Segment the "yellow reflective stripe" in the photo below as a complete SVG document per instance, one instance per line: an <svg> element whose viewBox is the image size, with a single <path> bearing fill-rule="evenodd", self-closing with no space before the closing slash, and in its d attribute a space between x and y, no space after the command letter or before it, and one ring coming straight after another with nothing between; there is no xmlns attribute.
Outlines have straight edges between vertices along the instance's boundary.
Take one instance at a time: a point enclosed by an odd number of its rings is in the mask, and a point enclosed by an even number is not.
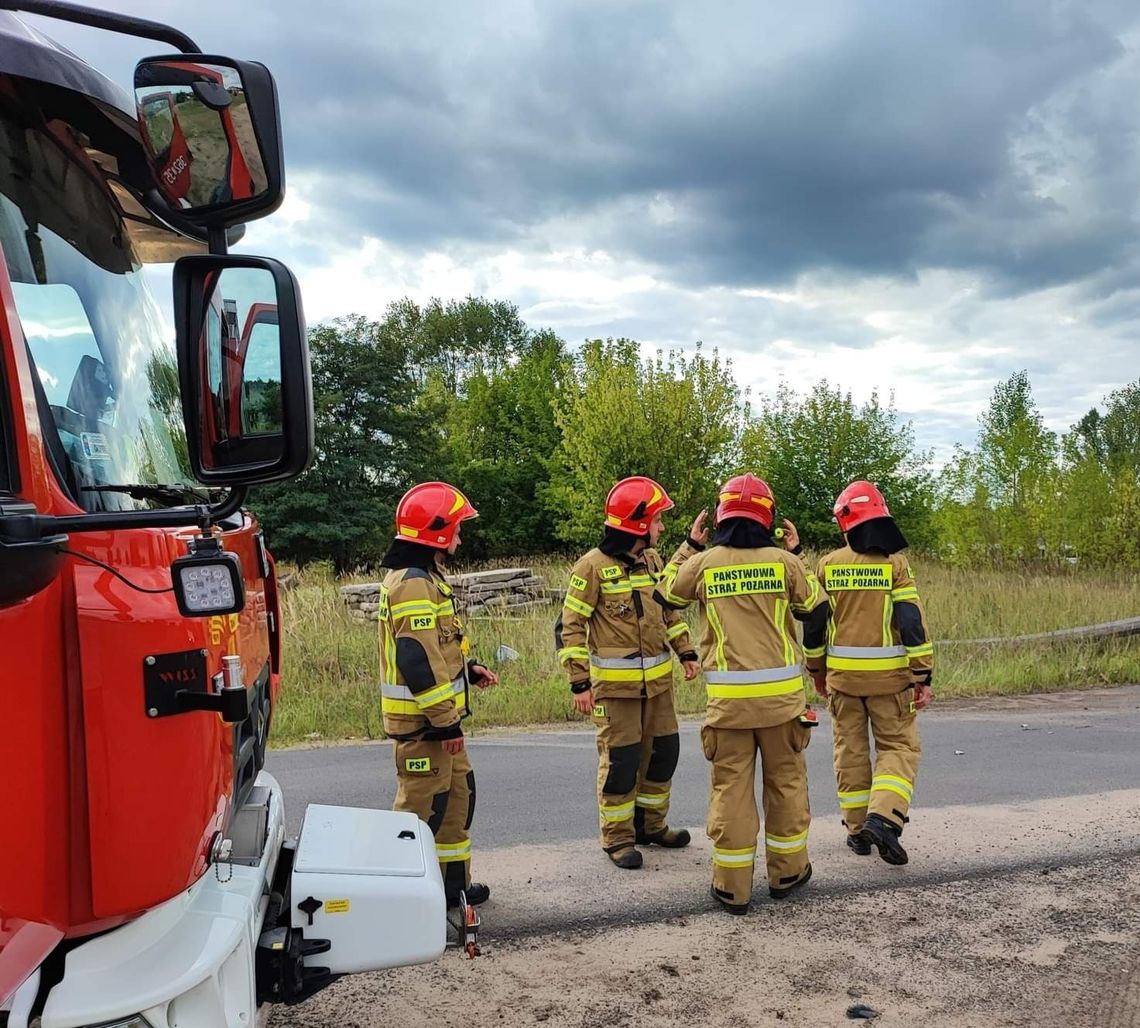
<svg viewBox="0 0 1140 1028"><path fill-rule="evenodd" d="M897 588L891 591L891 598L894 603L913 601L917 601L919 597L917 588L913 586Z"/></svg>
<svg viewBox="0 0 1140 1028"><path fill-rule="evenodd" d="M715 638L715 645L714 656L717 670L728 670L727 662L724 651L725 639L724 629L713 603L709 602L706 606L706 613L709 623L713 630Z"/></svg>
<svg viewBox="0 0 1140 1028"><path fill-rule="evenodd" d="M415 701L411 700L398 699L385 696L382 696L381 703L383 713L407 716L419 716L421 712Z"/></svg>
<svg viewBox="0 0 1140 1028"><path fill-rule="evenodd" d="M902 777L891 775L876 775L873 779L871 791L891 791L901 796L909 802L913 797L913 784Z"/></svg>
<svg viewBox="0 0 1140 1028"><path fill-rule="evenodd" d="M604 582L600 583L600 591L606 595L628 595L632 594L633 588L629 581L618 581L616 582Z"/></svg>
<svg viewBox="0 0 1140 1028"><path fill-rule="evenodd" d="M658 583L658 590L666 601L671 604L682 607L687 606L691 602L673 593L672 588L680 569L679 565L670 562L664 570Z"/></svg>
<svg viewBox="0 0 1140 1028"><path fill-rule="evenodd" d="M567 595L564 600L564 607L587 618L591 617L595 609L594 607L575 597Z"/></svg>
<svg viewBox="0 0 1140 1028"><path fill-rule="evenodd" d="M435 604L427 600L414 600L393 604L390 608L390 613L393 618L405 617L414 614L433 614L437 611Z"/></svg>
<svg viewBox="0 0 1140 1028"><path fill-rule="evenodd" d="M607 805L603 804L598 807L602 818L608 822L619 822L631 819L634 815L635 804L634 800L629 802L617 805Z"/></svg>
<svg viewBox="0 0 1140 1028"><path fill-rule="evenodd" d="M654 586L656 582L655 578L648 574L636 574L630 576L629 581L634 588L645 588Z"/></svg>
<svg viewBox="0 0 1140 1028"><path fill-rule="evenodd" d="M749 867L755 863L756 846L742 849L721 849L714 847L712 852L714 864L727 868Z"/></svg>
<svg viewBox="0 0 1140 1028"><path fill-rule="evenodd" d="M745 699L786 695L803 690L804 686L802 675L795 678L773 682L749 684L705 684L708 698L727 699Z"/></svg>
<svg viewBox="0 0 1140 1028"><path fill-rule="evenodd" d="M765 844L767 849L775 852L788 853L800 852L806 849L809 831L805 830L801 833L790 836L765 835Z"/></svg>
<svg viewBox="0 0 1140 1028"><path fill-rule="evenodd" d="M439 863L465 862L471 858L471 839L460 843L450 844L436 843L436 853Z"/></svg>
<svg viewBox="0 0 1140 1028"><path fill-rule="evenodd" d="M929 641L914 647L906 647L907 656L912 659L927 656L932 656L934 651L933 643Z"/></svg>
<svg viewBox="0 0 1140 1028"><path fill-rule="evenodd" d="M670 641L674 640L685 634L689 631L688 625L683 621L679 621L678 623L668 628L666 634L667 640Z"/></svg>
<svg viewBox="0 0 1140 1028"><path fill-rule="evenodd" d="M870 797L870 790L863 790L859 791L838 791L839 805L841 809L857 809L868 805Z"/></svg>
<svg viewBox="0 0 1140 1028"><path fill-rule="evenodd" d="M638 794L635 799L635 806L645 808L656 808L665 806L669 802L671 791L665 791L664 793L656 794Z"/></svg>
<svg viewBox="0 0 1140 1028"><path fill-rule="evenodd" d="M455 695L453 682L449 681L438 685L425 692L414 695L416 705L421 709L432 706Z"/></svg>
<svg viewBox="0 0 1140 1028"><path fill-rule="evenodd" d="M828 653L827 658L827 668L833 670L865 672L904 669L909 666L909 658L905 655L883 658L854 658L838 657Z"/></svg>
<svg viewBox="0 0 1140 1028"><path fill-rule="evenodd" d="M406 601L392 605L389 609L390 614L393 619L418 614L453 614L454 610L451 600L445 600L437 604L427 599L420 599Z"/></svg>
<svg viewBox="0 0 1140 1028"><path fill-rule="evenodd" d="M589 650L585 647L564 647L557 652L558 659L560 663L564 664L571 660L577 659L584 660L588 660L589 656Z"/></svg>
<svg viewBox="0 0 1140 1028"><path fill-rule="evenodd" d="M792 610L801 613L809 613L817 605L820 592L820 588L818 580L812 572L808 571L806 574L806 578L810 587L807 599L801 603L791 603Z"/></svg>
<svg viewBox="0 0 1140 1028"><path fill-rule="evenodd" d="M893 606L890 594L886 593L883 599L883 617L882 640L884 646L889 646L893 644L892 625Z"/></svg>
<svg viewBox="0 0 1140 1028"><path fill-rule="evenodd" d="M390 632L386 632L386 647L388 654L388 667L384 677L385 681L395 681L397 676L397 648L394 633Z"/></svg>
<svg viewBox="0 0 1140 1028"><path fill-rule="evenodd" d="M788 606L788 600L784 597L776 598L775 609L775 622L784 646L784 665L790 665L795 662L795 657L793 645L787 632L786 617Z"/></svg>
<svg viewBox="0 0 1140 1028"><path fill-rule="evenodd" d="M653 680L672 673L672 664L669 660L659 665L647 669L635 668L607 668L592 666L591 671L592 677L598 681L617 682L635 682L645 680Z"/></svg>
<svg viewBox="0 0 1140 1028"><path fill-rule="evenodd" d="M823 657L826 653L826 644L816 647L803 647L803 652L806 657Z"/></svg>

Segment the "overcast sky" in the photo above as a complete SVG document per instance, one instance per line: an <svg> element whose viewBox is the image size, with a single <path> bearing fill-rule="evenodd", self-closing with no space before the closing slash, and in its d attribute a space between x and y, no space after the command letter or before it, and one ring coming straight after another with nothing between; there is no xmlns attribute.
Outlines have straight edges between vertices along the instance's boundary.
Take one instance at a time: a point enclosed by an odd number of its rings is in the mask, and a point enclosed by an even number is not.
<svg viewBox="0 0 1140 1028"><path fill-rule="evenodd" d="M241 250L283 257L301 277L309 322L353 311L379 317L391 299L482 295L512 300L533 327L552 327L572 345L594 336L630 335L650 347L713 345L734 359L739 379L759 395L783 377L799 388L824 375L864 397L876 386L914 420L919 441L943 457L954 442L972 443L978 418L996 381L1025 366L1050 426L1062 431L1107 392L1137 378L1140 301L1140 7L1132 0L1068 3L1033 0L762 2L495 0L463 3L359 0L110 0L105 6L175 23L210 51L266 62L279 81L285 130L288 199L276 216L250 226ZM70 27L51 32L126 86L136 58L165 48Z"/></svg>

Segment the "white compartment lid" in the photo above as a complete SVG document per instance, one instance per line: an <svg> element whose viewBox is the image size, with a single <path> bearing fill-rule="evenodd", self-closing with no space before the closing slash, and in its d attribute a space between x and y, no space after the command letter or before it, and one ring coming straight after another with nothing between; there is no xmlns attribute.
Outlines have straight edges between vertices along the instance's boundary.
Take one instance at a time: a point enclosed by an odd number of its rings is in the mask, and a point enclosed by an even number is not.
<svg viewBox="0 0 1140 1028"><path fill-rule="evenodd" d="M423 852L424 841L432 841L431 833L413 813L312 804L306 809L294 863L294 871L304 873L418 877L426 874Z"/></svg>

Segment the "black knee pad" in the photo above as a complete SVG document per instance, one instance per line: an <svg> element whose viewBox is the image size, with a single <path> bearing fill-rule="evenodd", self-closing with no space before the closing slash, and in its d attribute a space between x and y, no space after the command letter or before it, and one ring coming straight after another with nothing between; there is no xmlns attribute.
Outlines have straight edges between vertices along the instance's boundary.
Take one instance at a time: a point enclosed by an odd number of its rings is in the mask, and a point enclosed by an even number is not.
<svg viewBox="0 0 1140 1028"><path fill-rule="evenodd" d="M611 748L609 752L610 767L602 791L607 794L618 795L629 793L635 789L641 758L641 743L635 743L629 745Z"/></svg>
<svg viewBox="0 0 1140 1028"><path fill-rule="evenodd" d="M430 829L434 835L437 835L447 810L449 798L449 792L436 793L432 798L432 812L427 822Z"/></svg>
<svg viewBox="0 0 1140 1028"><path fill-rule="evenodd" d="M470 829L472 824L475 810L476 796L476 787L474 771L467 771L466 780L469 792L467 817L465 821L464 830L466 831Z"/></svg>
<svg viewBox="0 0 1140 1028"><path fill-rule="evenodd" d="M467 862L454 861L443 864L443 870L445 893L448 900L457 901L460 892L466 889Z"/></svg>
<svg viewBox="0 0 1140 1028"><path fill-rule="evenodd" d="M651 757L647 768L646 775L647 780L658 783L670 781L677 767L679 757L680 741L678 732L670 735L657 737L653 740Z"/></svg>

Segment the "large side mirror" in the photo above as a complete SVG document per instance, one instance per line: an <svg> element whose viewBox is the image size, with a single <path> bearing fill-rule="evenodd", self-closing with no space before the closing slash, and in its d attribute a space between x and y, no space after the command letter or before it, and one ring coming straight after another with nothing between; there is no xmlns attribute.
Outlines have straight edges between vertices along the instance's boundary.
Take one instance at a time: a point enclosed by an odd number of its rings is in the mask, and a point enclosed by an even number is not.
<svg viewBox="0 0 1140 1028"><path fill-rule="evenodd" d="M171 207L190 222L206 228L230 226L267 215L280 205L285 191L280 119L276 89L272 76L263 65L213 56L180 55L146 59L136 66L134 81L140 135L160 193Z"/></svg>
<svg viewBox="0 0 1140 1028"><path fill-rule="evenodd" d="M174 309L180 381L191 468L196 478L204 484L236 486L281 481L302 473L312 458L314 438L312 392L306 332L297 282L285 264L263 257L195 255L181 258L174 267Z"/></svg>

